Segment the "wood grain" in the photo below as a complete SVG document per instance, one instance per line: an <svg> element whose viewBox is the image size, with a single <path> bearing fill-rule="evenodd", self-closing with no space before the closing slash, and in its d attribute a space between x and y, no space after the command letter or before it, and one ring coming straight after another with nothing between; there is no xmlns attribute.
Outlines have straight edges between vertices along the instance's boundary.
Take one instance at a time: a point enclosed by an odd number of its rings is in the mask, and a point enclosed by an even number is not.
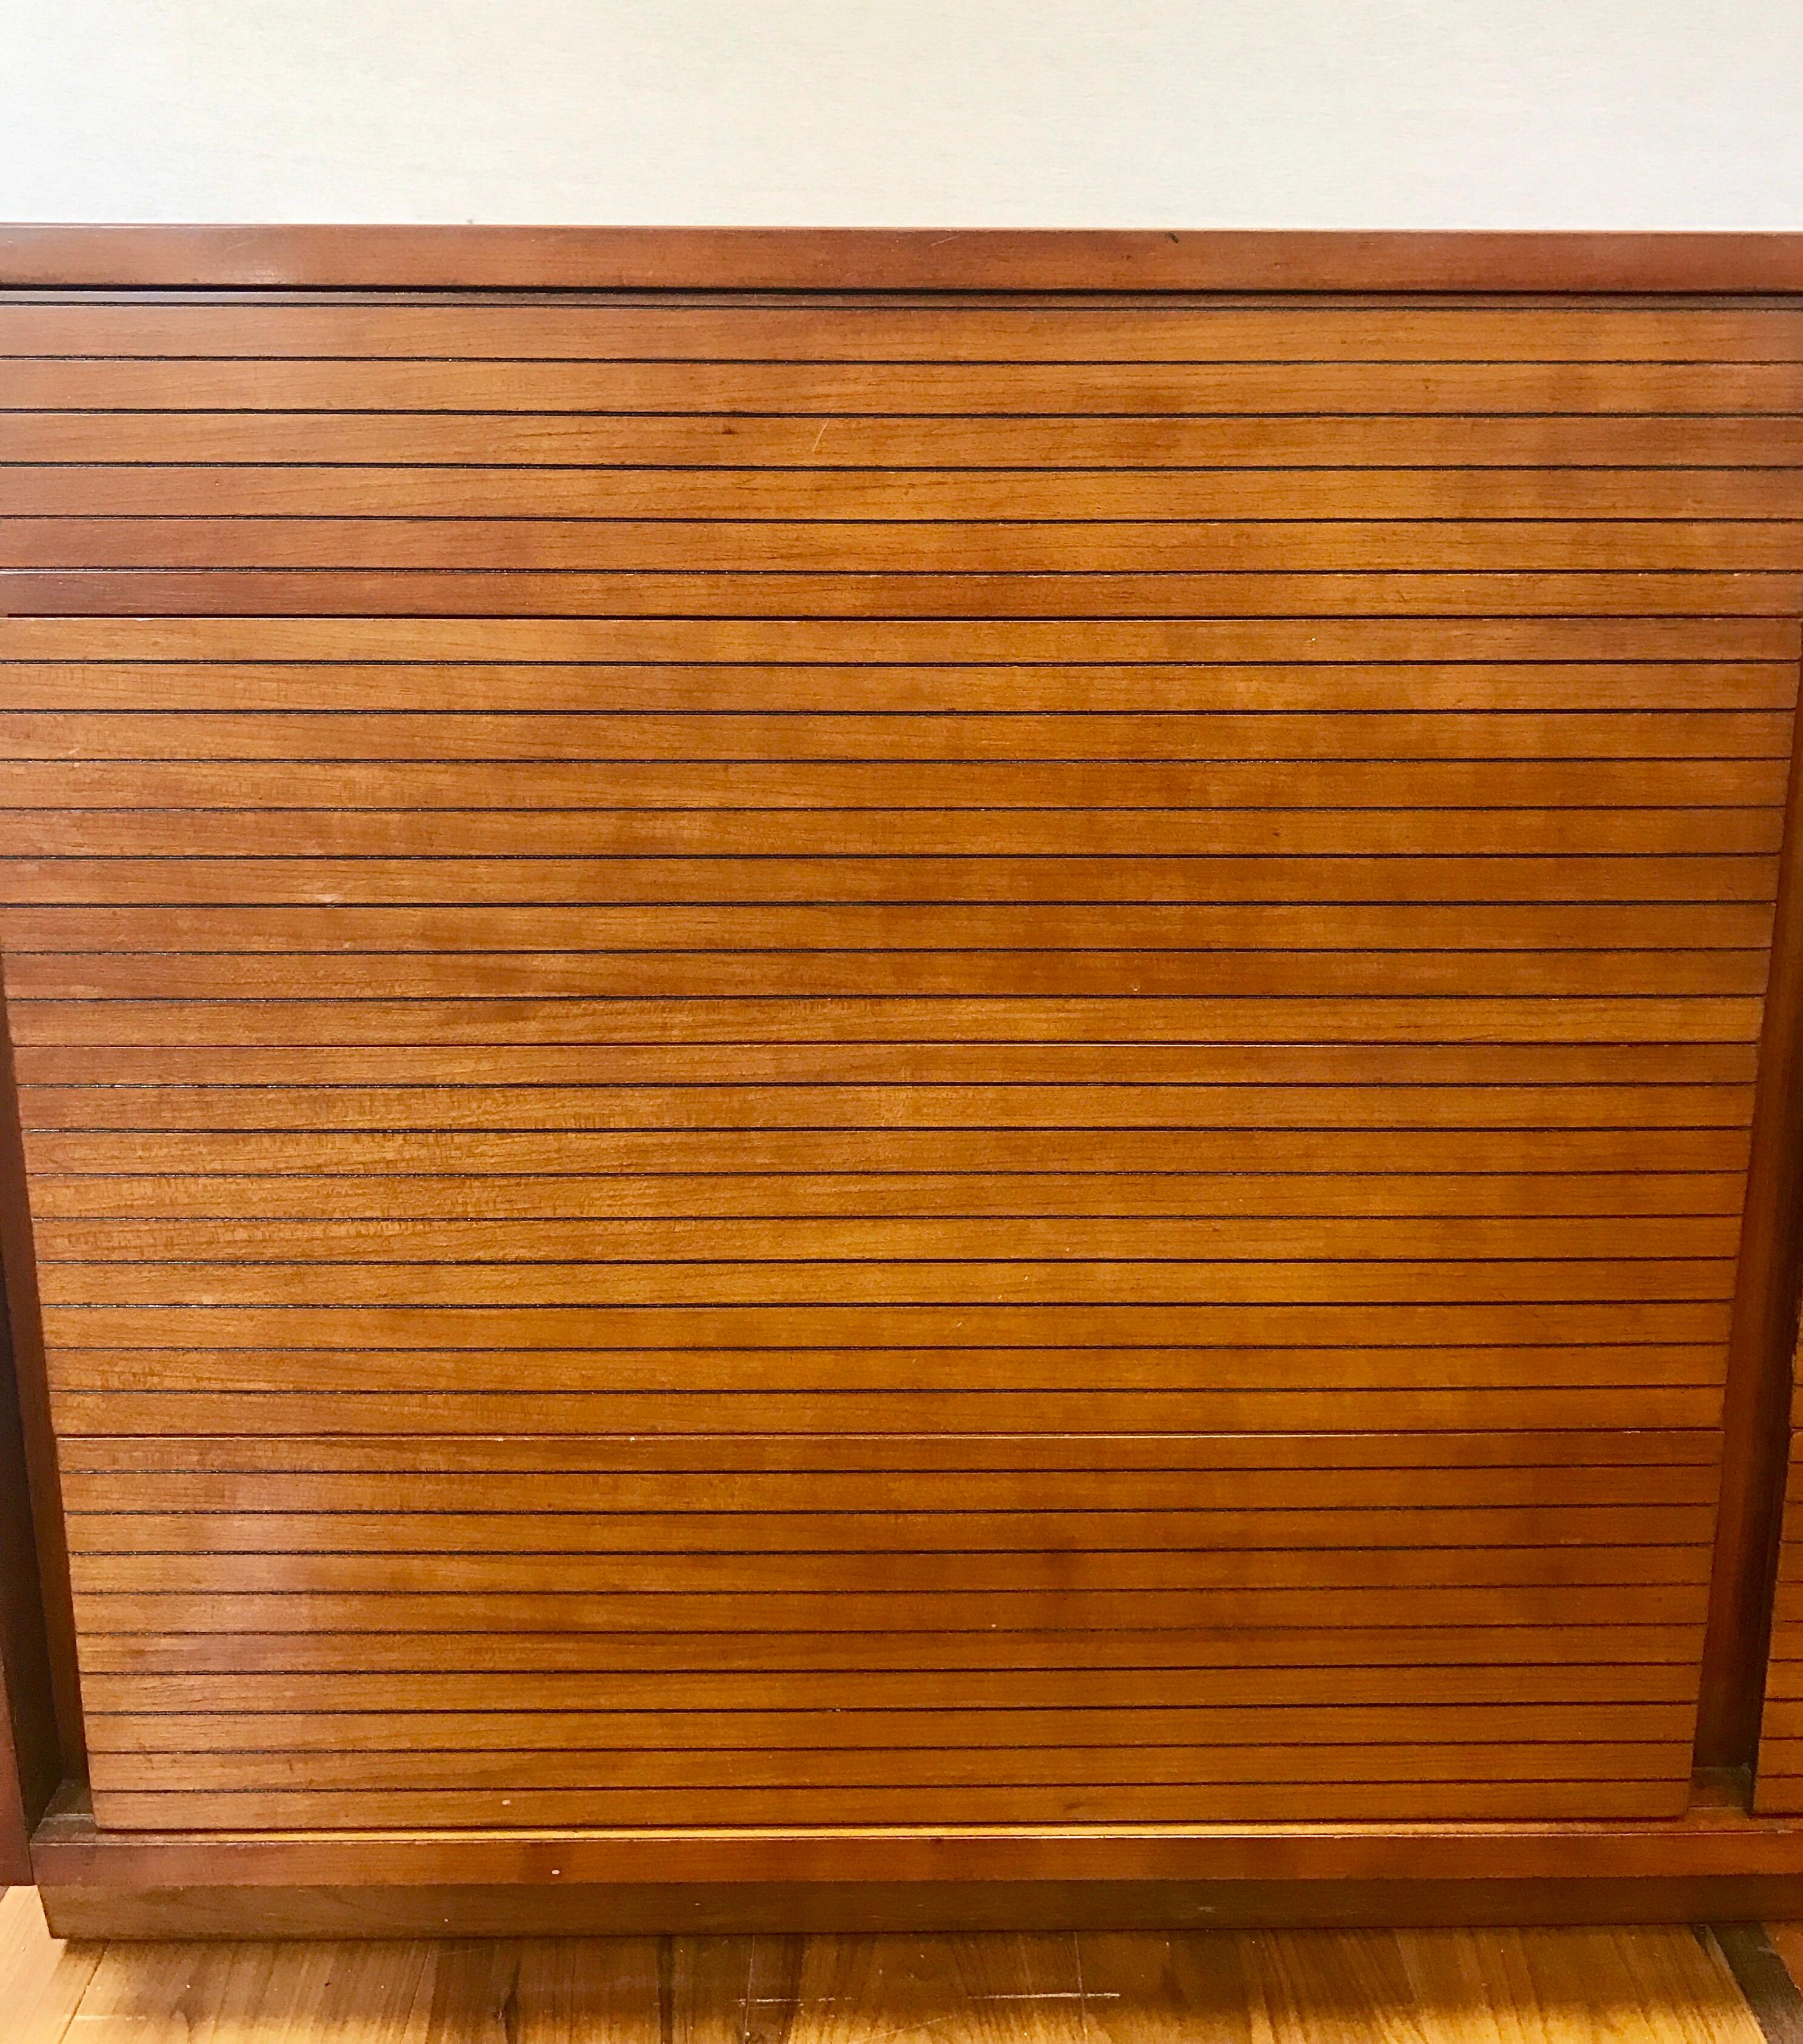
<svg viewBox="0 0 1803 2044"><path fill-rule="evenodd" d="M1575 294L1559 309L1585 305L1586 294L1784 293L1798 287L1798 236L1778 232L1247 231L402 226L10 225L0 250L0 275L9 286L44 289L271 288L522 291L578 290L994 292L1454 293Z"/></svg>
<svg viewBox="0 0 1803 2044"><path fill-rule="evenodd" d="M1799 586L1793 572L1803 559L1803 523L1604 520L1144 521L774 521L737 523L704 520L217 519L186 518L0 518L0 569L47 570L107 567L560 573L937 577L975 571L997 577L1177 574L1213 578L1217 602L1232 603L1240 578L1262 574L1380 576L1388 571L1429 574L1765 573L1775 597Z"/></svg>
<svg viewBox="0 0 1803 2044"><path fill-rule="evenodd" d="M403 1828L557 1827L577 1816L606 1825L762 1827L783 1818L882 1824L1017 1823L1048 1811L1063 1822L1275 1822L1322 1815L1331 1820L1441 1819L1464 1815L1558 1819L1591 1815L1652 1818L1674 1814L1680 1798L1662 1783L1613 1781L1477 1781L1424 1784L1290 1785L1000 1788L784 1787L692 1792L679 1799L653 1789L469 1791L114 1791L97 1804L107 1823L125 1830L163 1830L174 1816L204 1827L251 1831L348 1828L348 1812Z"/></svg>
<svg viewBox="0 0 1803 2044"><path fill-rule="evenodd" d="M918 761L1095 759L1117 762L1332 758L1495 759L1786 757L1789 713L1690 710L1667 714L1484 715L1284 712L1267 716L1180 713L1059 716L971 711L943 717L880 712L874 715L592 713L311 716L291 710L263 718L219 711L200 714L0 714L0 755L10 759L402 759L438 762L789 759Z"/></svg>
<svg viewBox="0 0 1803 2044"><path fill-rule="evenodd" d="M366 412L336 413L325 431L318 413L274 409L230 413L198 409L170 411L0 411L0 461L32 467L71 463L157 467L213 465L331 469L335 467L694 469L1057 471L1392 469L1399 459L1395 421L1380 416L1086 416L1057 418L858 415L795 418L770 415ZM1803 426L1794 415L1451 414L1416 412L1409 417L1408 465L1442 470L1793 470L1803 465Z"/></svg>
<svg viewBox="0 0 1803 2044"><path fill-rule="evenodd" d="M0 517L28 518L340 518L496 520L813 520L827 491L836 521L1054 522L1421 520L1787 521L1803 515L1803 467L1231 467L915 469L844 464L830 434L807 467L525 466L496 463L363 465L316 459L299 463L8 464L0 468ZM316 457L338 452L336 424L309 451ZM878 421L846 421L845 429L875 431Z"/></svg>
<svg viewBox="0 0 1803 2044"><path fill-rule="evenodd" d="M649 294L617 291L556 301L534 297L434 303L428 297L333 298L251 291L199 298L13 296L0 304L0 355L52 357L416 359L767 361L1325 362L1803 360L1803 321L1789 307L1490 301L1479 305L1301 298L1276 306L1206 297L1113 303L1046 294L1024 297L823 294L785 301L721 294L671 306Z"/></svg>
<svg viewBox="0 0 1803 2044"><path fill-rule="evenodd" d="M1198 663L1272 660L1305 667L1341 663L1768 661L1795 666L1803 651L1803 626L1794 614L1657 617L1509 614L1488 618L1349 614L1345 587L1321 624L1275 617L1111 617L1074 623L1065 613L997 616L992 578L975 577L975 616L810 617L786 612L694 617L379 616L379 665L486 662L549 665L697 662L736 667L745 663ZM371 618L203 614L170 618L7 617L0 620L0 648L9 662L370 662ZM927 593L935 604L956 594L942 583Z"/></svg>
<svg viewBox="0 0 1803 2044"><path fill-rule="evenodd" d="M697 469L924 471L1195 471L1394 469L1399 459L1394 421L1382 417L1086 416L1055 418L859 415L798 418L768 415L362 412L335 413L326 432L317 413L290 411L219 412L202 409L169 412L0 410L0 461L36 467L70 463L157 467L210 465L329 469L336 467L562 469ZM1408 465L1441 470L1790 471L1803 465L1803 427L1794 415L1414 414L1409 418Z"/></svg>
<svg viewBox="0 0 1803 2044"><path fill-rule="evenodd" d="M13 615L0 628L0 901L45 1336L102 1830L1110 1825L1670 1819L1689 1802L1730 1333L1793 738L1803 588L1803 345L1793 309L1754 304L315 300L1 303L0 544Z"/></svg>
<svg viewBox="0 0 1803 2044"><path fill-rule="evenodd" d="M1651 901L1766 902L1774 897L1774 862L1755 855L1728 854L1436 858L1423 853L1401 864L1395 855L1195 857L854 857L507 859L246 858L229 862L175 857L0 859L0 899L21 905L386 904L779 902L1386 901L1406 893L1412 901Z"/></svg>
<svg viewBox="0 0 1803 2044"><path fill-rule="evenodd" d="M28 1884L0 1891L0 1989L20 2044L62 2044L101 1961L102 1948L96 1943L67 1946L49 1934L37 1890Z"/></svg>
<svg viewBox="0 0 1803 2044"><path fill-rule="evenodd" d="M621 360L593 364L529 359L367 359L352 363L294 357L248 362L146 358L17 358L8 365L5 409L17 411L244 411L677 413L692 417L763 413L786 417L934 414L1009 417L1380 414L1393 421L1412 414L1795 414L1803 400L1803 364L1797 362L1581 362L1545 359L1501 363L1440 359L1432 369L1342 358L1321 362L986 362L960 355L951 340L937 361L827 362L813 351L803 361ZM1406 429L1392 424L1400 448Z"/></svg>
<svg viewBox="0 0 1803 2044"><path fill-rule="evenodd" d="M464 715L506 715L520 731L550 713L833 715L1126 713L1135 717L1213 714L1570 713L1578 700L1592 716L1632 711L1791 710L1797 695L1797 663L1770 659L1600 659L1574 645L1570 660L1311 659L1305 641L1290 664L1227 659L1191 663L1068 661L811 663L532 660L146 658L17 659L0 667L0 697L9 712L204 711L216 717L250 712L436 713L442 721ZM215 707L229 690L233 712Z"/></svg>
<svg viewBox="0 0 1803 2044"><path fill-rule="evenodd" d="M1255 1041L1278 1045L1364 1039L1374 1045L1507 1045L1528 1047L1572 1040L1596 1045L1748 1043L1759 1033L1762 1003L1755 997L1564 997L1556 1009L1534 998L1388 997L1382 1003L1331 997L1028 997L779 1000L764 996L681 1003L614 998L499 1001L246 999L240 993L219 1001L112 999L103 1004L14 995L10 1017L19 1042L46 1046L194 1044L478 1045L609 1046L621 1044L941 1043L980 1020L986 1042L1131 1040L1154 1044Z"/></svg>

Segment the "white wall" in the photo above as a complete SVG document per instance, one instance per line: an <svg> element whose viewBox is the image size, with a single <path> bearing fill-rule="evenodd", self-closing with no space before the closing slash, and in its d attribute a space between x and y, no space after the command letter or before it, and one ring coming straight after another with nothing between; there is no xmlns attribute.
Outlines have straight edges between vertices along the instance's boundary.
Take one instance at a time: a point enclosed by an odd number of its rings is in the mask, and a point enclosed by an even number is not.
<svg viewBox="0 0 1803 2044"><path fill-rule="evenodd" d="M0 0L0 219L876 225L1662 228L1803 228L1803 0Z"/></svg>

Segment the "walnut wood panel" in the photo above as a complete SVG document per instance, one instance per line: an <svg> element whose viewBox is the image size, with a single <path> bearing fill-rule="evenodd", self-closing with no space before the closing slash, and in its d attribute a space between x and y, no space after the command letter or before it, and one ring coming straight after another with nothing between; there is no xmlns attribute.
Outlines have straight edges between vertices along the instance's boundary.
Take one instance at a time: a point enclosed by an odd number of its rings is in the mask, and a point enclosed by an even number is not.
<svg viewBox="0 0 1803 2044"><path fill-rule="evenodd" d="M1378 663L1769 661L1794 669L1803 652L1803 626L1793 613L1644 617L1636 614L1413 617L1347 614L1343 598L1337 616L1298 624L1293 617L1113 617L1074 622L1066 616L816 617L766 610L733 617L383 617L377 647L367 620L323 617L150 618L8 617L4 641L9 658L33 663L370 663L432 667L470 662L609 669L620 663L695 662L737 667L746 663L997 665L1171 663L1206 668L1221 663L1273 661L1302 670L1292 681L1306 686L1316 666ZM1620 600L1632 601L1636 582L1610 582ZM1432 693L1407 705L1425 712L1439 701ZM936 603L955 592L936 585L927 594ZM985 585L977 599L993 601L998 592ZM606 686L604 670L590 685Z"/></svg>
<svg viewBox="0 0 1803 2044"><path fill-rule="evenodd" d="M1394 469L1400 458L1391 420L1353 414L1244 419L1230 416L1015 417L866 415L794 418L744 413L725 419L677 414L350 412L333 415L329 427L313 412L0 411L0 459L22 465L70 463L179 467L210 463L314 469L345 466L682 469L1083 470ZM1803 421L1788 415L1410 414L1409 463L1442 469L1790 470L1803 464Z"/></svg>
<svg viewBox="0 0 1803 2044"><path fill-rule="evenodd" d="M1803 510L1803 479L1797 468L1515 468L1048 470L859 470L835 460L813 468L448 466L86 464L75 467L10 463L0 473L0 512L12 518L344 517L394 519L794 521L817 516L827 486L836 518L853 521L1056 522L1556 519L1786 521Z"/></svg>
<svg viewBox="0 0 1803 2044"><path fill-rule="evenodd" d="M0 238L0 281L67 296L70 286L392 291L667 290L821 292L1140 293L1136 308L1175 292L1286 294L1273 302L1288 312L1298 294L1352 293L1361 307L1375 294L1732 294L1786 293L1803 288L1803 252L1794 233L1777 232L1516 232L556 227L13 225ZM1591 302L1582 296L1554 301L1562 311ZM1483 302L1511 306L1522 301L1508 294Z"/></svg>
<svg viewBox="0 0 1803 2044"><path fill-rule="evenodd" d="M963 1467L995 1451L994 1430L1022 1427L1036 1419L1074 1429L1083 1418L1138 1426L1159 1443L1189 1427L1340 1428L1494 1431L1510 1451L1528 1452L1551 1429L1602 1430L1626 1404L1646 1424L1701 1433L1720 1423L1720 1392L1712 1386L1676 1391L1659 1385L1570 1389L1524 1400L1519 1387L1478 1392L1455 1387L1405 1396L1367 1391L1141 1394L1131 1400L1100 1393L521 1393L510 1416L544 1433L635 1427L671 1434L732 1430L760 1440L812 1430L919 1430L950 1436L941 1452L947 1466ZM249 1434L273 1439L340 1420L348 1432L387 1438L412 1419L453 1436L480 1435L497 1417L492 1392L392 1390L393 1365L367 1373L373 1388L352 1398L336 1383L325 1391L185 1393L178 1404L159 1390L139 1393L133 1385L63 1392L55 1403L68 1432L77 1433L111 1417L122 1435L159 1436L185 1423L220 1429L236 1419ZM1387 1328L1363 1315L1291 1315L1282 1331L1304 1339L1319 1326L1323 1343L1363 1330L1421 1336L1435 1324L1424 1313ZM70 1336L120 1333L114 1320L95 1328L90 1313L67 1324ZM1521 1314L1518 1331L1584 1332L1570 1313L1549 1330ZM1589 1326L1620 1330L1627 1314L1593 1309ZM173 1343L210 1331L190 1324L163 1329ZM1462 1467L1459 1446L1432 1446ZM1585 1442L1578 1454L1605 1454L1608 1443ZM1684 1312L1670 1308L1658 1320L1686 1324ZM1192 1312L1204 1332L1214 1331L1208 1316ZM309 1375L302 1359L294 1373L304 1384Z"/></svg>
<svg viewBox="0 0 1803 2044"><path fill-rule="evenodd" d="M153 1700L169 1693L148 1676L197 1673L226 1705L251 1694L224 1677L277 1673L290 1696L305 1696L306 1685L286 1686L298 1674L370 1675L382 1686L397 1675L439 1669L455 1653L462 1678L480 1685L511 1671L643 1673L680 1695L703 1662L747 1696L760 1693L771 1673L795 1676L816 1696L820 1671L837 1671L855 1696L867 1675L892 1685L899 1673L913 1673L927 1694L942 1695L975 1673L1016 1684L1033 1673L1117 1670L1113 1635L1080 1631L987 1635L917 1627L905 1632L631 1633L595 1639L567 1634L292 1633L101 1635L92 1642L88 1663L96 1678L115 1673L139 1677L122 1691L101 1681L98 1695ZM1221 1678L1251 1702L1274 1684L1273 1696L1321 1699L1286 1686L1311 1677L1328 1698L1359 1701L1364 1685L1387 1695L1390 1682L1407 1683L1409 1696L1431 1700L1444 1670L1448 1684L1508 1690L1540 1669L1551 1684L1574 1683L1582 1669L1597 1671L1589 1687L1570 1695L1617 1694L1624 1667L1636 1694L1654 1700L1689 1690L1695 1632L1686 1626L1540 1627L1528 1642L1520 1629L1486 1626L1390 1627L1368 1636L1343 1627L1143 1631L1133 1635L1130 1678L1154 1696L1168 1669L1183 1696L1205 1700ZM398 1700L413 1693L403 1683L390 1692Z"/></svg>
<svg viewBox="0 0 1803 2044"><path fill-rule="evenodd" d="M1051 635L1015 641L1036 648L1070 644L1070 620L1115 621L1124 613L1191 628L1160 638L1111 631L1105 642L1118 656L1135 646L1159 645L1162 658L1182 657L1182 643L1267 648L1297 634L1201 631L1194 620L1231 613L1236 620L1347 620L1357 623L1438 618L1445 643L1465 655L1483 643L1472 621L1516 627L1499 637L1504 647L1527 652L1586 643L1592 633L1566 630L1577 613L1606 613L1608 649L1623 649L1623 618L1673 627L1653 643L1730 658L1793 642L1803 582L1796 573L1682 569L1594 571L1503 567L1481 571L1225 571L1220 572L907 572L648 569L279 567L0 567L0 590L10 612L114 616L469 617L486 621L499 613L582 620L596 616L686 622L729 619L836 621L1056 620ZM1360 631L1367 651L1405 641ZM866 643L909 644L883 628ZM911 642L921 648L947 641L944 631ZM955 639L960 659L974 651L969 634ZM800 640L747 640L744 644L807 645Z"/></svg>
<svg viewBox="0 0 1803 2044"><path fill-rule="evenodd" d="M514 761L172 760L167 763L24 759L0 763L0 805L25 807L469 809L494 809L931 810L1089 810L1364 808L1386 810L1589 807L1777 808L1785 794L1786 763L1778 759L1376 760L1355 755L1326 759L1111 760L1105 776L1093 762L837 761Z"/></svg>
<svg viewBox="0 0 1803 2044"><path fill-rule="evenodd" d="M905 1227L918 1226L923 1204L935 1216L1093 1216L1105 1206L1113 1221L1130 1216L1380 1218L1451 1216L1482 1220L1512 1214L1524 1228L1540 1216L1736 1216L1739 1186L1733 1172L1543 1174L1535 1184L1500 1174L1292 1174L1259 1177L1190 1173L1171 1181L1077 1172L969 1175L954 1173L671 1174L655 1181L576 1174L480 1184L458 1176L418 1174L405 1178L218 1174L206 1180L168 1177L146 1191L145 1207L175 1219L317 1220L369 1226L440 1218L449 1220L740 1220L748 1216L827 1216L852 1228L845 1217L903 1216ZM118 1196L107 1175L70 1174L43 1181L37 1204L40 1228L112 1214Z"/></svg>
<svg viewBox="0 0 1803 2044"><path fill-rule="evenodd" d="M1297 299L1277 307L1171 295L1120 305L1051 296L967 298L822 293L805 302L697 295L675 309L652 294L617 291L575 303L526 298L435 303L429 299L237 293L198 299L10 299L0 304L0 355L55 357L573 359L578 360L1034 362L1803 362L1803 317L1793 308L1490 302L1484 305Z"/></svg>
<svg viewBox="0 0 1803 2044"><path fill-rule="evenodd" d="M990 949L955 951L383 954L202 953L20 955L15 982L25 997L63 999L163 999L175 996L363 998L377 995L498 1000L634 997L651 1000L852 997L878 1002L917 993L978 1001L1003 996L1157 997L1478 996L1759 996L1764 987L1765 953L1757 951L1613 952L1247 951L1152 953Z"/></svg>
<svg viewBox="0 0 1803 2044"><path fill-rule="evenodd" d="M1764 809L1651 809L1637 806L1607 810L1109 810L1105 819L1083 810L967 812L960 838L971 857L1126 856L1149 852L1198 858L1248 854L1447 857L1466 854L1559 855L1763 854L1776 848L1780 820ZM133 856L258 857L279 844L295 857L440 857L463 850L557 857L755 856L775 825L770 811L406 812L329 809L130 811L0 810L13 843L58 856L124 852ZM781 827L796 856L925 855L944 847L936 810L783 812Z"/></svg>
<svg viewBox="0 0 1803 2044"><path fill-rule="evenodd" d="M297 718L306 713L436 713L443 733L464 715L504 714L521 733L538 728L534 719L556 713L613 716L621 732L639 728L620 712L768 717L844 713L854 696L865 722L889 715L1256 714L1276 730L1281 713L1304 713L1333 729L1327 713L1405 713L1418 730L1456 729L1459 713L1553 713L1571 717L1569 667L1555 647L1540 662L1307 659L1310 642L1299 639L1294 665L1224 658L1184 663L770 663L415 657L383 664L340 655L231 662L231 713L214 709L222 683L217 661L198 647L136 663L94 655L9 663L8 712L211 711L216 716L275 710ZM1581 660L1589 716L1580 728L1597 728L1601 715L1632 711L1787 711L1795 706L1798 667L1794 659L1605 659L1584 644L1563 650ZM90 720L90 736L103 736L108 726ZM29 620L13 620L10 628L21 637ZM1424 698L1446 724L1429 723ZM1089 727L1067 718L1069 736Z"/></svg>
<svg viewBox="0 0 1803 2044"><path fill-rule="evenodd" d="M438 762L809 759L928 763L959 759L1148 761L1338 758L1495 759L1784 757L1790 720L1786 712L1711 711L1693 704L1670 713L1613 710L1601 714L1384 714L1344 709L1320 716L1293 709L1268 714L1216 714L1201 709L1117 715L1090 710L1069 716L972 708L948 715L765 713L736 708L714 716L641 711L632 714L306 713L293 709L271 717L214 713L0 714L0 740L11 759L406 760Z"/></svg>
<svg viewBox="0 0 1803 2044"><path fill-rule="evenodd" d="M1413 856L1405 865L1381 855L1262 856L967 857L611 859L243 858L224 865L208 858L144 859L66 855L0 859L0 886L9 904L265 903L422 904L728 902L1190 901L1200 892L1213 901L1348 902L1393 900L1405 885L1411 900L1474 901L1675 900L1694 903L1774 899L1776 861L1751 855L1612 856Z"/></svg>
<svg viewBox="0 0 1803 2044"><path fill-rule="evenodd" d="M535 1046L633 1043L914 1042L924 1025L940 1040L980 1018L992 1042L1042 1039L1049 1030L1074 1043L1118 1039L1126 1023L1147 1043L1214 1043L1236 1030L1255 1031L1263 1043L1317 1043L1351 1028L1374 1043L1534 1043L1569 1040L1575 1030L1594 1043L1745 1043L1759 1036L1762 1004L1757 997L1564 998L1556 1009L1534 999L1390 997L1383 1007L1331 997L1258 998L1229 995L1217 1000L1132 997L1129 1000L1048 998L929 999L693 1001L678 1011L656 1001L572 998L489 1003L462 1000L322 1001L110 1000L103 1009L83 1001L14 998L10 1020L21 1042L61 1044L178 1040L184 1043L409 1043L426 1032L443 1045L513 1043L525 1030Z"/></svg>
<svg viewBox="0 0 1803 2044"><path fill-rule="evenodd" d="M659 299L296 299L1 303L0 564L15 611L0 628L0 912L98 1821L106 1829L1376 1822L1669 1817L1689 1799L1731 1329L1793 738L1803 579L1803 323L1786 305Z"/></svg>
<svg viewBox="0 0 1803 2044"><path fill-rule="evenodd" d="M1732 600L1730 574L1763 571L1771 599L1796 594L1803 528L1797 521L1552 519L1208 521L1201 532L1184 521L826 521L572 520L185 518L0 518L0 569L139 568L489 571L539 572L941 576L977 567L994 577L1189 574L1201 552L1217 563L1212 592L1219 603L1233 599L1239 576L1382 574L1398 556L1412 560L1417 574L1698 571L1713 574L1724 607Z"/></svg>
<svg viewBox="0 0 1803 2044"><path fill-rule="evenodd" d="M1209 362L1205 341L1193 344L1203 359L1166 362L959 359L954 336L937 362L832 362L821 358L813 335L856 321L856 313L822 306L802 321L796 344L811 359L762 361L670 360L551 361L413 359L344 360L290 356L279 361L133 357L16 356L6 371L7 411L242 411L673 413L691 417L911 415L1083 417L1563 414L1796 414L1803 406L1803 361L1483 361L1439 353L1428 367L1361 360Z"/></svg>

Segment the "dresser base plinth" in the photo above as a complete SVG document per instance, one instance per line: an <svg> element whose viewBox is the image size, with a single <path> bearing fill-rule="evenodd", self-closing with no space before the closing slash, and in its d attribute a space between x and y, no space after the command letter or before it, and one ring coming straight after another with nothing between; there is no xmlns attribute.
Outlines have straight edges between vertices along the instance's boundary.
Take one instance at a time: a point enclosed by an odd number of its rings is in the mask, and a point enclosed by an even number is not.
<svg viewBox="0 0 1803 2044"><path fill-rule="evenodd" d="M1803 1818L1747 1816L1725 1780L1701 1776L1690 1812L1674 1820L1582 1823L915 1831L106 1833L70 1797L38 1827L33 1857L49 1923L58 1936L154 1938L642 1935L769 1933L1705 1922L1803 1918Z"/></svg>

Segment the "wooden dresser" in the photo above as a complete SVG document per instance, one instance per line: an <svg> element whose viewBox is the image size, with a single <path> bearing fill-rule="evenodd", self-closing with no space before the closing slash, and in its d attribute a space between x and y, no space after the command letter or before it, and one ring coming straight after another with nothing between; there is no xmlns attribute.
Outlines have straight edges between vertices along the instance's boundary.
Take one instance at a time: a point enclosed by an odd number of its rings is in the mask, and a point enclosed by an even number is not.
<svg viewBox="0 0 1803 2044"><path fill-rule="evenodd" d="M17 1392L0 1425L14 1876L33 1865L60 1930L127 1933L1727 1915L1803 1907L1803 1593L1786 1570L1755 1795L1796 1316L1803 905L1785 874L1803 602L1803 237L1428 237L41 229L0 233L0 941L10 1037L6 1251Z"/></svg>

